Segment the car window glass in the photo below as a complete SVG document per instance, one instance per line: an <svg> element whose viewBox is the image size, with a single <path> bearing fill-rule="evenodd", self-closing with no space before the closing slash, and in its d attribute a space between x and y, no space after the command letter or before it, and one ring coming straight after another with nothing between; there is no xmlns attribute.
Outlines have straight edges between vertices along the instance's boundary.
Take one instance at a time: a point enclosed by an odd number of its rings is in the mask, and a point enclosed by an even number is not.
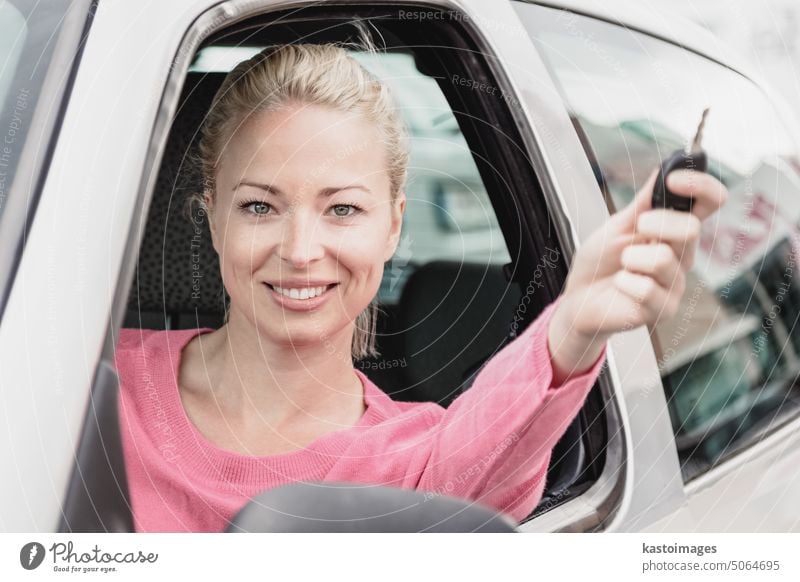
<svg viewBox="0 0 800 582"><path fill-rule="evenodd" d="M25 17L13 3L5 2L0 5L0 66L0 104L3 104L5 112L12 106L12 114L0 115L0 119L6 122L1 126L0 145L0 213L3 212L23 142L22 119L29 119L28 106L30 88L15 77L20 73L22 52L29 32ZM15 94L13 100L11 95L12 91Z"/></svg>
<svg viewBox="0 0 800 582"><path fill-rule="evenodd" d="M724 183L731 193L727 205L704 225L695 266L687 278L687 288L677 316L656 326L651 335L668 401L685 480L703 472L793 416L798 402L794 385L800 369L800 336L795 329L800 311L800 290L794 276L800 243L797 226L800 215L800 189L794 145L766 95L747 78L698 54L626 28L565 11L514 3L567 103L577 132L612 212L626 205L662 159L691 140L704 107L710 107L703 144L709 155L709 172Z"/></svg>
<svg viewBox="0 0 800 582"><path fill-rule="evenodd" d="M29 136L31 125L57 42L64 28L64 22L71 3L60 0L44 4L30 0L12 0L0 4L0 215L7 209L6 203ZM37 136L42 145L47 143L46 136ZM56 110L56 104L49 103L48 107ZM36 155L44 155L40 150Z"/></svg>
<svg viewBox="0 0 800 582"><path fill-rule="evenodd" d="M13 79L14 73L18 66L27 31L27 27L24 17L12 3L2 3L0 7L0 60L3 64L0 74L0 102L5 102Z"/></svg>

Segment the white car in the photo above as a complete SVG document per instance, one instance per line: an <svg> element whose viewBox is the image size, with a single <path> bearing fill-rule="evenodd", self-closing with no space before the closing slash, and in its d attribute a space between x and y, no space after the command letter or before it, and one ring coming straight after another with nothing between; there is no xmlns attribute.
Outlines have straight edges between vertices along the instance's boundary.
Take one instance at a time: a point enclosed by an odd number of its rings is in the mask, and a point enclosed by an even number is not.
<svg viewBox="0 0 800 582"><path fill-rule="evenodd" d="M0 418L4 442L0 450L0 531L132 531L119 437L114 346L120 327L180 328L220 324L225 298L202 218L184 213L184 197L199 185L191 154L199 125L233 55L289 40L345 40L355 35L354 21L367 21L388 52L364 61L390 83L412 129L412 163L403 243L386 270L380 296L385 313L379 324L382 359L355 363L396 399L449 401L468 386L474 370L506 340L512 324L525 325L560 292L575 248L631 197L660 160L691 138L705 106L710 108L704 141L710 171L727 185L732 196L706 227L679 316L651 331L642 327L612 337L607 365L580 413L553 452L545 495L519 531L800 531L798 375L800 371L800 291L796 282L800 198L795 121L769 90L704 30L638 2L462 0L419 0L408 6L377 0L315 3L290 0L51 1L11 0L0 4L0 264ZM527 291L531 307L521 315L520 299Z"/></svg>

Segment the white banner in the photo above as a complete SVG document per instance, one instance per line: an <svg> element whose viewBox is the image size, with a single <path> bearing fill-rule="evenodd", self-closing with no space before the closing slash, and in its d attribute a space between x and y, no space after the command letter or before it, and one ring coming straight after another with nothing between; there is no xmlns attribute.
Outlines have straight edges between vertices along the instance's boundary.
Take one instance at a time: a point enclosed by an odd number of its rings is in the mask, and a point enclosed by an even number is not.
<svg viewBox="0 0 800 582"><path fill-rule="evenodd" d="M380 581L439 580L622 580L748 580L771 581L800 579L797 550L800 539L796 534L375 534L0 534L0 580L220 580L226 582L251 579L268 580Z"/></svg>

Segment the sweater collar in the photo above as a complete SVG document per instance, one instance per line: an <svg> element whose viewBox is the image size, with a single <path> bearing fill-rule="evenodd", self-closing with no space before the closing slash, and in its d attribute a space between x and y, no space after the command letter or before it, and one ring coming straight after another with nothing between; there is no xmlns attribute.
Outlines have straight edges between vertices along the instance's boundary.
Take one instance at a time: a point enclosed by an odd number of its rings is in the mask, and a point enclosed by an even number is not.
<svg viewBox="0 0 800 582"><path fill-rule="evenodd" d="M179 369L183 349L195 336L213 331L213 328L193 328L185 330L175 330L163 335L168 343L164 347L169 356L162 360L167 369L162 370L163 377L174 380L166 383L164 399L165 411L176 428L175 433L180 457L176 460L181 466L181 470L200 475L204 478L231 484L263 487L265 482L278 480L316 478L321 468L334 463L343 455L357 433L369 427L374 426L396 414L398 409L396 403L378 387L361 371L354 367L355 372L362 382L366 410L355 426L334 430L321 436L302 449L265 456L250 456L220 448L208 441L189 419L183 407L178 388Z"/></svg>

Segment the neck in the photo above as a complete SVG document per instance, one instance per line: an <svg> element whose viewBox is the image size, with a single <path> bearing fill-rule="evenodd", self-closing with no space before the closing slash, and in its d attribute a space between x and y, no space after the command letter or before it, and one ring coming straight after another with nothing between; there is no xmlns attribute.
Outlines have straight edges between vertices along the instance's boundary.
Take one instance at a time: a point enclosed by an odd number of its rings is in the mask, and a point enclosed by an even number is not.
<svg viewBox="0 0 800 582"><path fill-rule="evenodd" d="M197 383L201 390L210 390L216 402L231 415L243 418L256 414L262 421L266 419L272 424L291 423L294 419L338 417L357 408L359 417L363 410L363 387L354 369L351 353L353 324L344 328L334 336L312 343L296 346L290 343L278 343L264 336L252 322L232 309L228 323L214 332L197 336L197 356L204 367L199 374L204 380Z"/></svg>

